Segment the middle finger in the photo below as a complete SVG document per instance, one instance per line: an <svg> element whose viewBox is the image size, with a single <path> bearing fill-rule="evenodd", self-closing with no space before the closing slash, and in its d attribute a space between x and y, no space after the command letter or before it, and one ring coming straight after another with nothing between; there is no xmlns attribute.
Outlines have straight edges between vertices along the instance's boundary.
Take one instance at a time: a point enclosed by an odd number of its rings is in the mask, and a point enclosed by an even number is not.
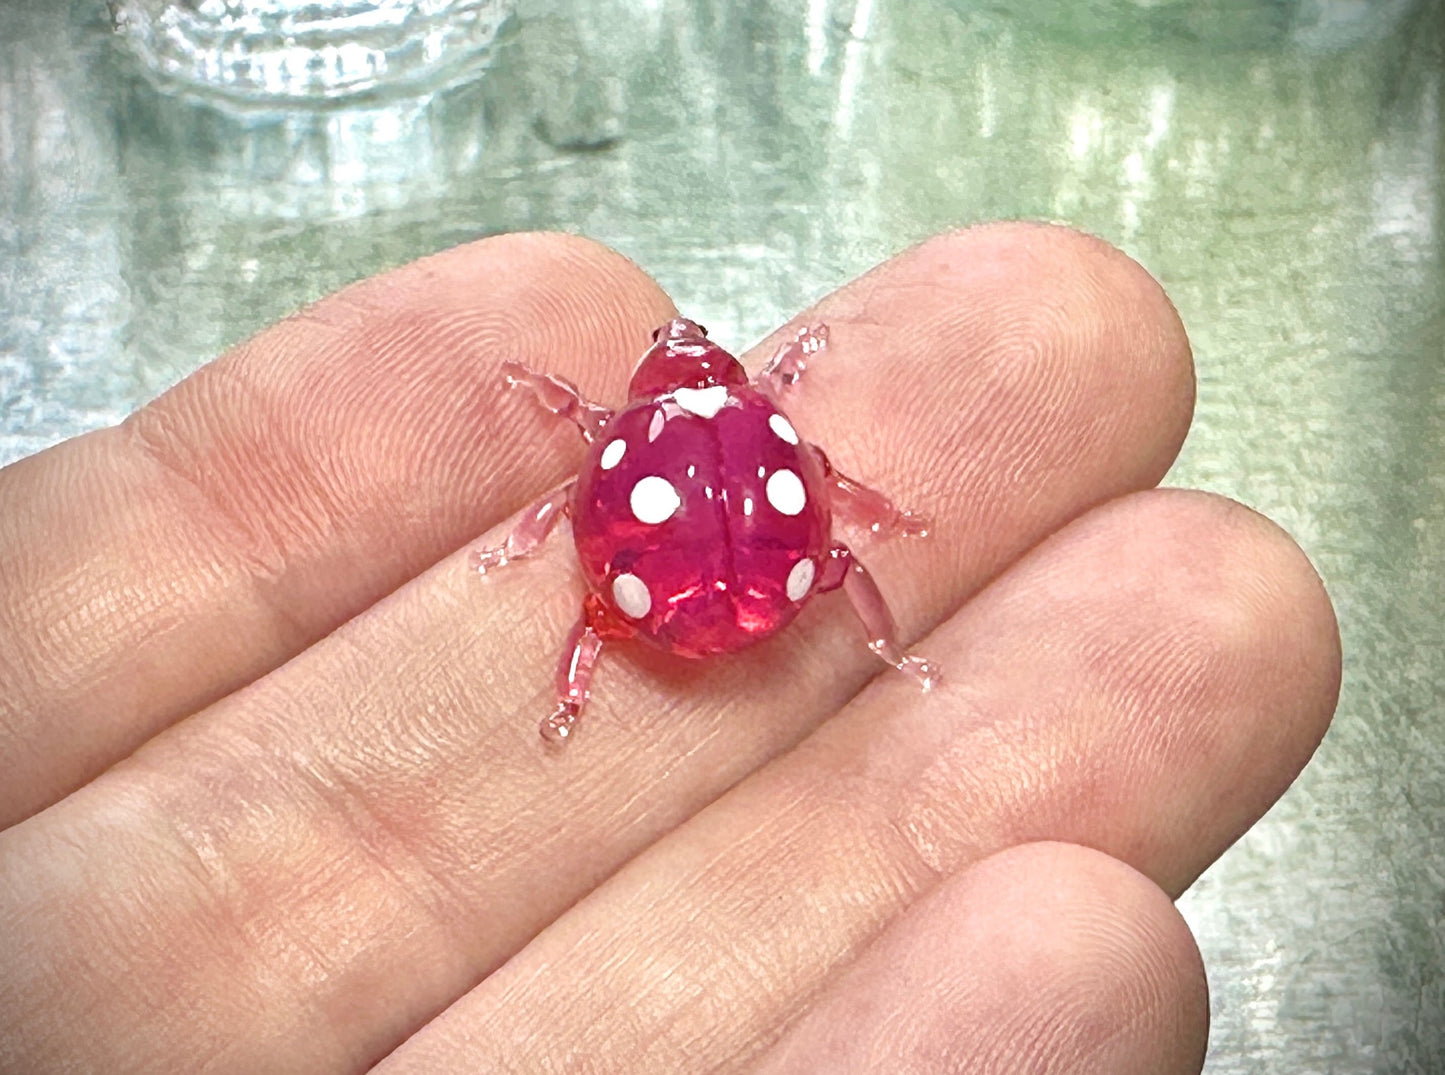
<svg viewBox="0 0 1445 1075"><path fill-rule="evenodd" d="M11 867L1 897L30 940L0 958L13 972L0 997L23 1032L15 1046L31 1070L77 1046L44 1028L86 1016L93 1066L111 1069L192 1067L204 1059L235 1070L345 1070L371 1061L491 970L617 866L830 715L878 670L837 597L814 603L794 629L751 652L700 666L666 661L621 646L607 653L582 740L556 758L534 739L560 637L581 596L570 551L556 540L539 557L478 582L457 555L272 675L177 727L67 801L0 838ZM1174 314L1148 275L1105 245L1056 228L1002 226L939 239L901 256L826 300L805 319L829 321L835 343L790 407L804 433L830 448L839 465L934 515L935 537L866 551L910 636L937 622L1031 544L1096 502L1159 480L1187 426L1192 386L1186 345Z"/></svg>

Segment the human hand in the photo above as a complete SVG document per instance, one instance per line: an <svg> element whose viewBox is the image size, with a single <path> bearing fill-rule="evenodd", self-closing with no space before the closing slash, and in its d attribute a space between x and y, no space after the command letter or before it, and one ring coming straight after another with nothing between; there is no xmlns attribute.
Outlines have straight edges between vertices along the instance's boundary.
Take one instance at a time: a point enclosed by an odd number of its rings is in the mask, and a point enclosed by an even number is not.
<svg viewBox="0 0 1445 1075"><path fill-rule="evenodd" d="M829 323L833 347L787 402L794 423L847 470L933 518L929 539L858 546L897 612L902 634L943 667L943 684L923 695L868 654L840 593L813 600L791 628L749 652L694 664L618 644L606 651L577 742L553 752L535 734L581 589L566 538L482 580L468 569L468 547L577 467L577 434L504 389L496 369L512 357L572 378L591 398L615 403L651 328L675 311L636 267L585 241L558 236L501 236L349 287L240 346L116 428L79 438L0 471L0 825L0 1070L229 1071L447 1071L1190 1071L1200 1066L1208 1012L1199 958L1171 900L1260 815L1303 766L1332 714L1340 665L1329 602L1306 560L1281 531L1242 507L1196 492L1150 491L1174 459L1192 413L1193 372L1182 328L1156 283L1118 251L1059 228L1001 224L937 239L891 260L796 319ZM765 340L744 359L754 371L774 347Z"/></svg>

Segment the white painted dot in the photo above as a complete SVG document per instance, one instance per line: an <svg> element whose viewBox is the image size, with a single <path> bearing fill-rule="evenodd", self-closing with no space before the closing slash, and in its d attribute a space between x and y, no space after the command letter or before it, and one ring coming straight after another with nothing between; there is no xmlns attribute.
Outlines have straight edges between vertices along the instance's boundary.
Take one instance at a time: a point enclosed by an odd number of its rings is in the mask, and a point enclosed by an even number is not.
<svg viewBox="0 0 1445 1075"><path fill-rule="evenodd" d="M622 573L615 577L612 586L613 603L625 615L633 619L639 619L647 615L651 608L652 600L647 585L639 576L629 573Z"/></svg>
<svg viewBox="0 0 1445 1075"><path fill-rule="evenodd" d="M601 469L605 471L610 470L617 466L625 454L627 447L625 440L618 438L607 444L602 453L600 459Z"/></svg>
<svg viewBox="0 0 1445 1075"><path fill-rule="evenodd" d="M776 471L767 479L765 490L768 501L774 509L785 515L795 516L802 512L807 502L806 493L801 479L791 470L781 469Z"/></svg>
<svg viewBox="0 0 1445 1075"><path fill-rule="evenodd" d="M811 588L815 577L815 564L811 559L805 558L796 563L791 570L786 581L786 594L790 600L796 602L800 601L807 595Z"/></svg>
<svg viewBox="0 0 1445 1075"><path fill-rule="evenodd" d="M688 412L702 418L712 419L727 402L728 390L725 385L713 385L705 388L679 388L674 391L674 397L679 407Z"/></svg>
<svg viewBox="0 0 1445 1075"><path fill-rule="evenodd" d="M778 437L790 445L799 445L799 437L796 431L786 417L779 413L775 413L769 417L769 426Z"/></svg>
<svg viewBox="0 0 1445 1075"><path fill-rule="evenodd" d="M665 478L655 475L642 478L633 486L630 496L630 507L635 517L641 522L654 525L664 522L674 514L682 502L676 490Z"/></svg>

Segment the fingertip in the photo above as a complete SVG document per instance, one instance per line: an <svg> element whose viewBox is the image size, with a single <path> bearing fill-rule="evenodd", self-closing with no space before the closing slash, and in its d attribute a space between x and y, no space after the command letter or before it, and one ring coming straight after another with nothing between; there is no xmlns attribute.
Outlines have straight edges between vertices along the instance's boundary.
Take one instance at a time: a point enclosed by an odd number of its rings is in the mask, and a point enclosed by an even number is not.
<svg viewBox="0 0 1445 1075"><path fill-rule="evenodd" d="M1207 984L1198 950L1184 921L1165 894L1145 876L1101 852L1071 844L1035 842L999 852L947 880L888 927L785 1034L759 1067L769 1075L820 1070L840 1073L903 1070L919 1073L1092 1073L1119 1075L1197 1072L1202 1065L1208 1026Z"/></svg>
<svg viewBox="0 0 1445 1075"><path fill-rule="evenodd" d="M1106 240L1069 226L1043 221L1001 221L977 225L934 236L916 248L927 270L943 276L965 272L987 279L1000 302L1010 293L1018 294L1021 306L1014 314L1016 332L1063 340L1062 355L1091 365L1112 389L1134 393L1134 405L1157 420L1156 436L1168 447L1166 469L1187 433L1193 414L1196 386L1193 353L1183 321L1163 286L1140 262Z"/></svg>
<svg viewBox="0 0 1445 1075"><path fill-rule="evenodd" d="M1089 723L1070 733L1082 740L1110 736L1108 793L1075 803L1071 812L1057 816L1057 834L1079 839L1093 831L1112 853L1141 865L1167 892L1179 893L1273 804L1304 768L1330 724L1338 698L1341 672L1340 636L1329 596L1305 553L1283 528L1234 501L1211 493L1163 488L1122 497L1092 512L1051 539L1048 577L1030 591L1050 612L1075 621L1077 671L1106 702L1111 724Z"/></svg>
<svg viewBox="0 0 1445 1075"><path fill-rule="evenodd" d="M1035 1017L1050 1021L1050 994L1065 1020L1078 1011L1078 1034L1041 1070L1156 1073L1197 1071L1203 1064L1209 1026L1209 996L1206 972L1196 940L1168 894L1144 874L1113 856L1086 846L1054 841L1013 846L979 862L946 894L952 919L982 909L993 915L1001 960L1011 976L1005 993L998 998L1001 1012L1043 989Z"/></svg>
<svg viewBox="0 0 1445 1075"><path fill-rule="evenodd" d="M1099 513L1097 522L1107 530L1127 530L1154 551L1147 554L1157 567L1149 575L1161 601L1186 614L1175 618L1214 657L1215 686L1234 694L1246 694L1276 717L1270 727L1250 727L1256 755L1269 758L1279 770L1278 779L1269 782L1276 796L1297 775L1327 730L1336 707L1341 677L1341 651L1338 625L1328 592L1306 553L1283 527L1254 510L1227 497L1197 490L1159 489L1124 498ZM1218 730L1232 737L1242 731L1225 723ZM1117 535L1107 539L1126 546L1132 538ZM1225 717L1232 709L1222 705L1218 711Z"/></svg>

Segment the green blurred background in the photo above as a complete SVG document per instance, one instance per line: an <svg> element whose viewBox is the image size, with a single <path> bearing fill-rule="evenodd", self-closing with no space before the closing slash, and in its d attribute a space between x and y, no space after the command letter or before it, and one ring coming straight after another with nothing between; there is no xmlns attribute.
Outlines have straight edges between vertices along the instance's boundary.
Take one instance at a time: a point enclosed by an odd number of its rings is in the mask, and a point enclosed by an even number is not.
<svg viewBox="0 0 1445 1075"><path fill-rule="evenodd" d="M940 229L996 217L1047 217L1109 238L1151 269L1173 296L1194 341L1200 376L1198 419L1169 481L1227 493L1281 521L1309 552L1333 593L1343 628L1347 670L1338 720L1298 785L1180 901L1209 965L1214 1020L1209 1073L1445 1072L1445 271L1445 141L1440 118L1445 24L1440 0L1040 0L1011 8L940 0L521 0L482 73L418 94L282 112L189 98L144 78L116 42L103 4L0 1L0 463L121 417L233 341L346 282L458 242L501 231L554 227L589 234L637 260L721 341L741 346L880 259Z"/></svg>

